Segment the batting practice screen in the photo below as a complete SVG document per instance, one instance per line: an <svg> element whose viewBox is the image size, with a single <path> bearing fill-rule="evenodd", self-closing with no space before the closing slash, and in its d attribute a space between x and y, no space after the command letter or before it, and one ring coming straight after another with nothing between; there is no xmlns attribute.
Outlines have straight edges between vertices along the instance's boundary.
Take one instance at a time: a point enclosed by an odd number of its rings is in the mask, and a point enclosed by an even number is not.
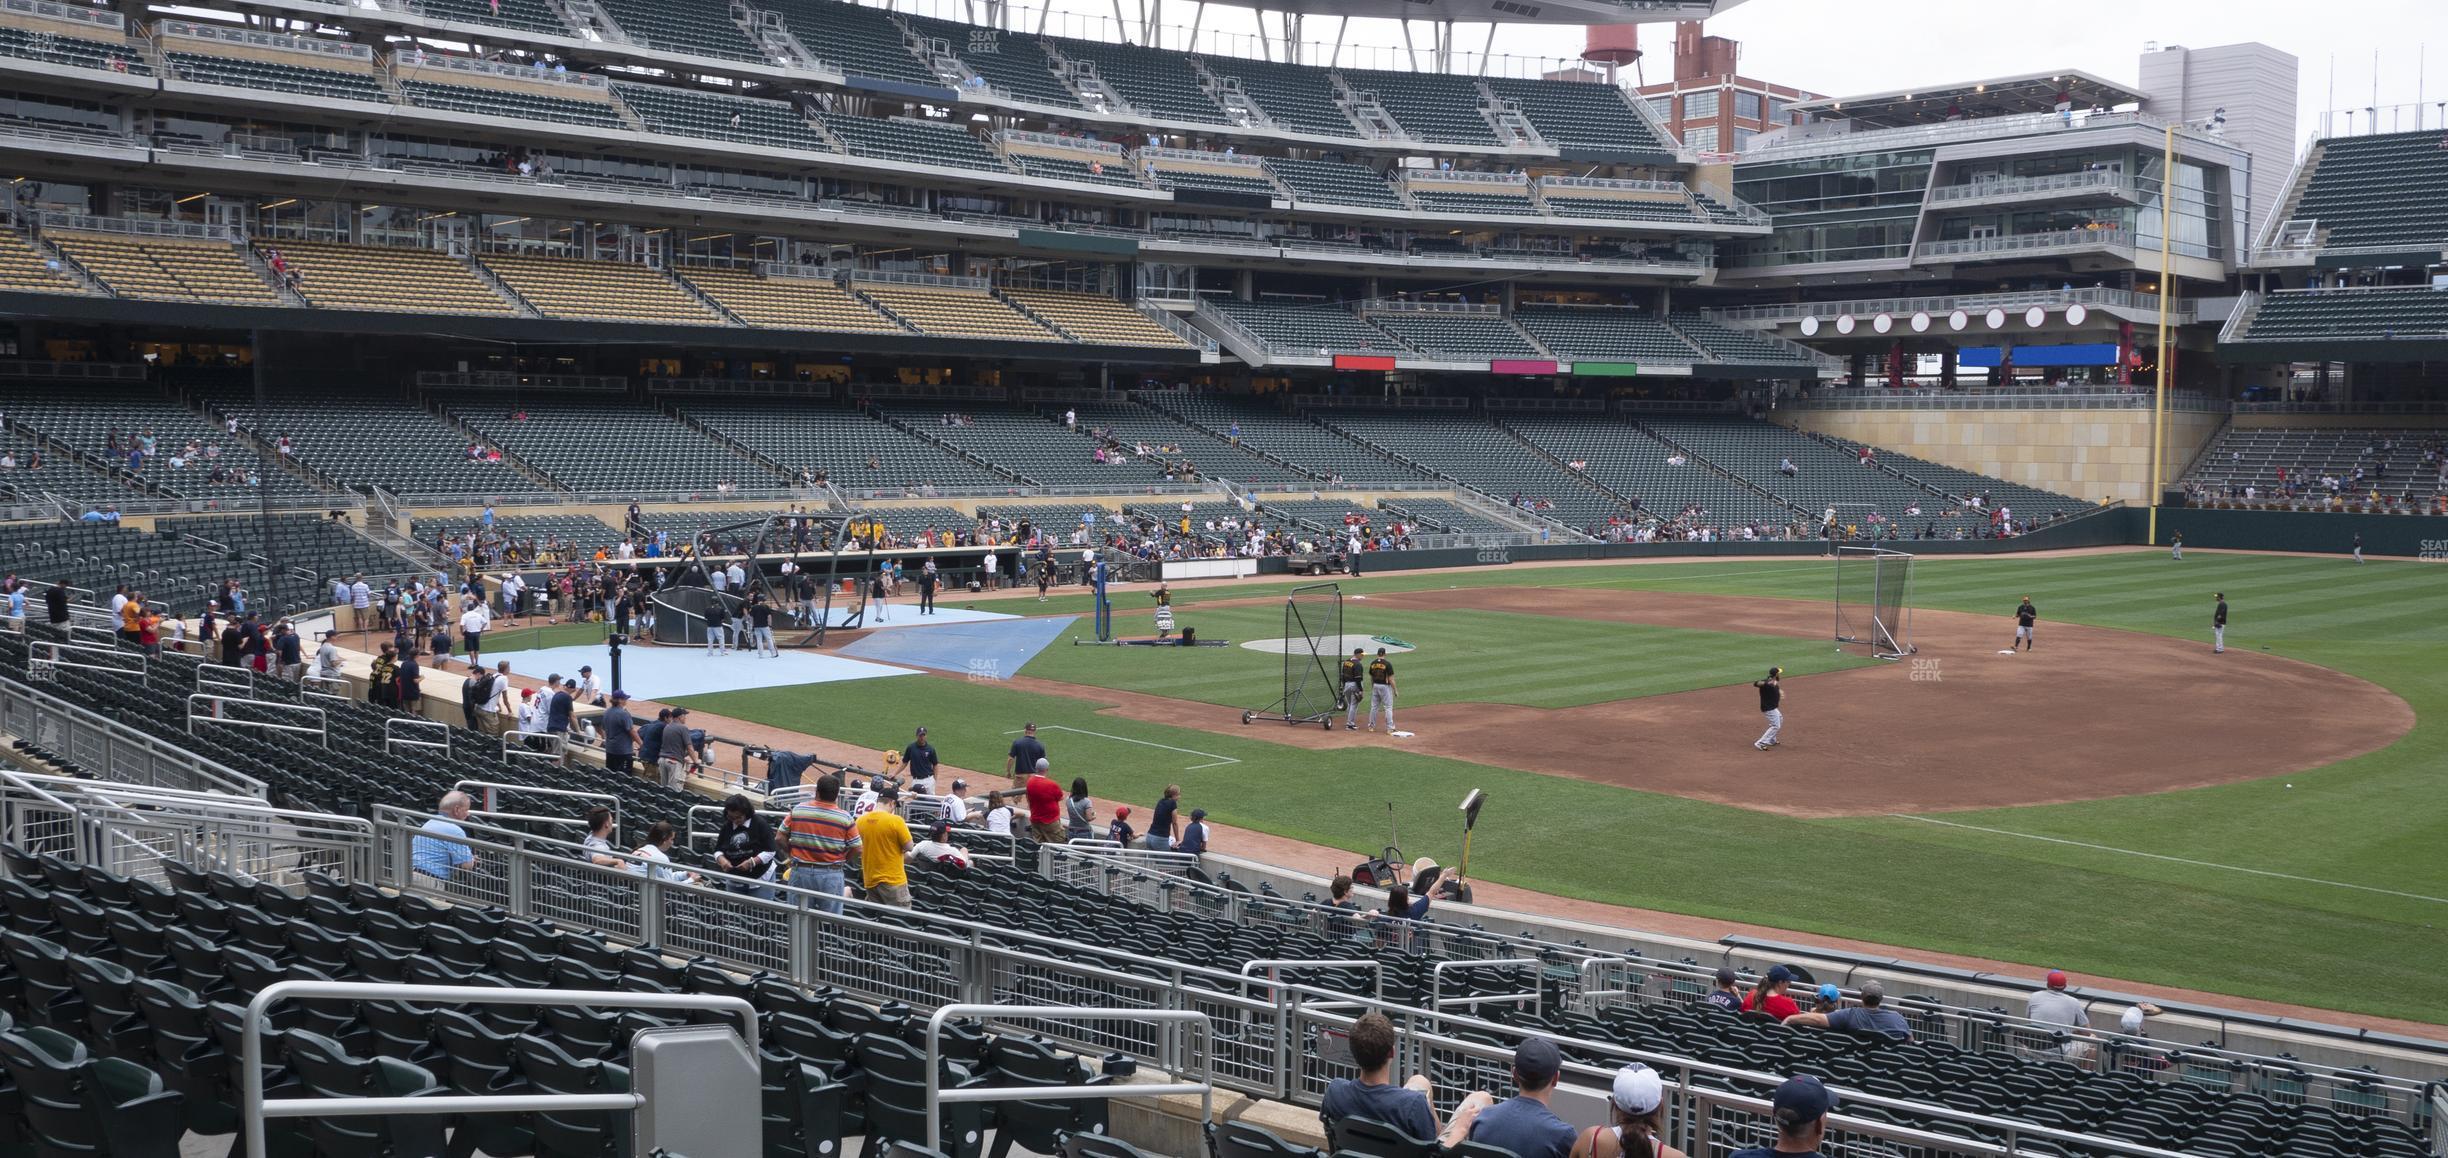
<svg viewBox="0 0 2448 1158"><path fill-rule="evenodd" d="M1868 643L1874 657L1895 659L1911 653L1908 595L1913 554L1874 548L1841 547L1836 556L1835 638L1840 643Z"/></svg>
<svg viewBox="0 0 2448 1158"><path fill-rule="evenodd" d="M1328 583L1295 588L1284 605L1284 635L1283 698L1270 708L1243 713L1244 724L1255 719L1279 719L1291 724L1329 721L1341 707L1336 671L1343 639L1343 598L1338 584Z"/></svg>

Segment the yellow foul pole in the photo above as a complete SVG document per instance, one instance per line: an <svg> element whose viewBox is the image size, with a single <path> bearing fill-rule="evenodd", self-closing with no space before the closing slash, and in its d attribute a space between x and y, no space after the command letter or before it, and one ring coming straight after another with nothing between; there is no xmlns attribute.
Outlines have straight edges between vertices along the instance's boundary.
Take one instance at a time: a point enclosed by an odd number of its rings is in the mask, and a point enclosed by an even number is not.
<svg viewBox="0 0 2448 1158"><path fill-rule="evenodd" d="M2172 381L2171 314L2173 290L2172 245L2173 200L2178 186L2176 173L2175 128L2173 122L2166 127L2162 179L2162 239L2157 346L2157 364L2148 501L2149 511L2148 542L2158 544L2158 518L2163 492L2167 438L2168 396Z"/></svg>

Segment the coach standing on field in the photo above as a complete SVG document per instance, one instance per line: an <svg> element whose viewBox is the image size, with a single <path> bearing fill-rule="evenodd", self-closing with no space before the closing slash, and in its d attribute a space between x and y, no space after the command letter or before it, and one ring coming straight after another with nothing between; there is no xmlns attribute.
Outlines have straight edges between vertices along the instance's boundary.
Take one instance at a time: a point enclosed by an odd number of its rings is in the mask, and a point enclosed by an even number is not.
<svg viewBox="0 0 2448 1158"><path fill-rule="evenodd" d="M1772 667L1766 678L1753 684L1760 694L1760 709L1767 722L1767 729L1755 744L1755 748L1764 751L1777 745L1782 723L1781 702L1781 667Z"/></svg>
<svg viewBox="0 0 2448 1158"><path fill-rule="evenodd" d="M2026 651L2030 650L2034 644L2034 630L2037 614L2036 609L2027 595L2021 601L2014 613L2017 625L2014 643L2019 644ZM2011 643L2009 651L2014 650Z"/></svg>
<svg viewBox="0 0 2448 1158"><path fill-rule="evenodd" d="M2224 649L2223 639L2225 626L2228 620L2229 610L2222 591L2215 594L2216 603L2213 617L2214 654L2223 653Z"/></svg>
<svg viewBox="0 0 2448 1158"><path fill-rule="evenodd" d="M1340 663L1338 673L1342 697L1346 706L1346 730L1358 730L1358 717L1363 698L1362 684L1366 666L1363 648L1354 648L1350 657Z"/></svg>
<svg viewBox="0 0 2448 1158"><path fill-rule="evenodd" d="M1387 656L1387 649L1381 646L1368 667L1372 698L1368 722L1369 730L1374 731L1379 713L1383 713L1385 720L1385 732L1390 734L1395 730L1394 709L1396 690L1394 669Z"/></svg>

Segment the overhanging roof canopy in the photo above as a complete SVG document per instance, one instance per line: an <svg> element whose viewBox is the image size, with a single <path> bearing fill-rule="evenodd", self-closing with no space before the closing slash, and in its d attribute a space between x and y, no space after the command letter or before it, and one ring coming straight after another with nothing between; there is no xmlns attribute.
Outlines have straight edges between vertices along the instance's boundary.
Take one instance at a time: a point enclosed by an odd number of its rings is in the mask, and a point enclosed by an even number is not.
<svg viewBox="0 0 2448 1158"><path fill-rule="evenodd" d="M2079 70L2061 70L1980 81L1945 84L1932 87L1792 103L1790 110L1809 113L1814 119L1846 119L1865 129L1893 128L1943 122L1953 117L1985 118L2051 111L2064 93L2078 109L2113 108L2141 102L2147 94Z"/></svg>
<svg viewBox="0 0 2448 1158"><path fill-rule="evenodd" d="M1213 3L1309 16L1375 18L1467 23L1585 25L1702 20L1729 10L1746 0L1208 0Z"/></svg>

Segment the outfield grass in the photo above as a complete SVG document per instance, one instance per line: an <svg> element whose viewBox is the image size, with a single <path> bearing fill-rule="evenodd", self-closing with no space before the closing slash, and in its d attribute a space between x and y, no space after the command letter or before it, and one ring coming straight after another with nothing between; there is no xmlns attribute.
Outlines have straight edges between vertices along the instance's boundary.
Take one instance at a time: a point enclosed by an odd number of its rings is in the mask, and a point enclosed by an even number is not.
<svg viewBox="0 0 2448 1158"><path fill-rule="evenodd" d="M1421 650L1393 656L1404 707L1477 702L1560 708L1754 681L1770 666L1783 665L1791 675L1808 675L1876 663L1817 641L1477 610L1404 611L1375 608L1360 600L1346 600L1343 630L1347 635L1390 636ZM1241 708L1260 707L1282 696L1284 656L1237 646L1243 641L1282 638L1284 614L1280 606L1202 609L1195 620L1201 637L1231 640L1235 647L1198 649L1049 647L1020 669L1023 675Z"/></svg>
<svg viewBox="0 0 2448 1158"><path fill-rule="evenodd" d="M605 640L609 630L602 623L574 623L546 624L538 623L531 626L490 630L484 633L482 643L484 654L508 653L570 645L599 644Z"/></svg>
<svg viewBox="0 0 2448 1158"><path fill-rule="evenodd" d="M2082 843L2053 843L1893 817L1811 821L1375 748L1315 753L1269 742L1267 726L1220 734L1098 716L1092 703L943 678L895 679L695 697L690 706L879 747L898 746L922 722L951 763L999 770L1007 737L1026 718L1055 729L1046 739L1062 776L1086 775L1101 796L1148 803L1170 781L1221 821L1359 852L1383 842L1386 800L1423 819L1476 786L1493 799L1472 858L1482 877L1563 895L2436 1023L2448 1023L2433 996L2448 900L2448 794L2439 790L2448 734L2448 571L2419 564L2196 553L2181 563L2143 551L2057 559L1926 559L1916 571L1915 605L1999 615L2027 593L2055 620L2205 638L2212 590L2229 593L2232 648L2269 650L2369 678L2408 700L2420 717L2412 734L2381 751L2288 779L2078 804L1945 815L1951 822ZM1829 595L1826 563L1789 560L1478 571L1369 578L1345 584L1353 592L1489 585L1649 589L1816 599ZM2197 726L2241 713L2317 713L2319 703L2203 703ZM1180 603L1266 594L1293 584L1252 584L1181 593ZM1414 827L1409 851L1451 858L1456 851ZM1194 696L1131 682L1131 688L1230 703L1213 689ZM1048 610L1084 611L1082 596L1047 604Z"/></svg>

